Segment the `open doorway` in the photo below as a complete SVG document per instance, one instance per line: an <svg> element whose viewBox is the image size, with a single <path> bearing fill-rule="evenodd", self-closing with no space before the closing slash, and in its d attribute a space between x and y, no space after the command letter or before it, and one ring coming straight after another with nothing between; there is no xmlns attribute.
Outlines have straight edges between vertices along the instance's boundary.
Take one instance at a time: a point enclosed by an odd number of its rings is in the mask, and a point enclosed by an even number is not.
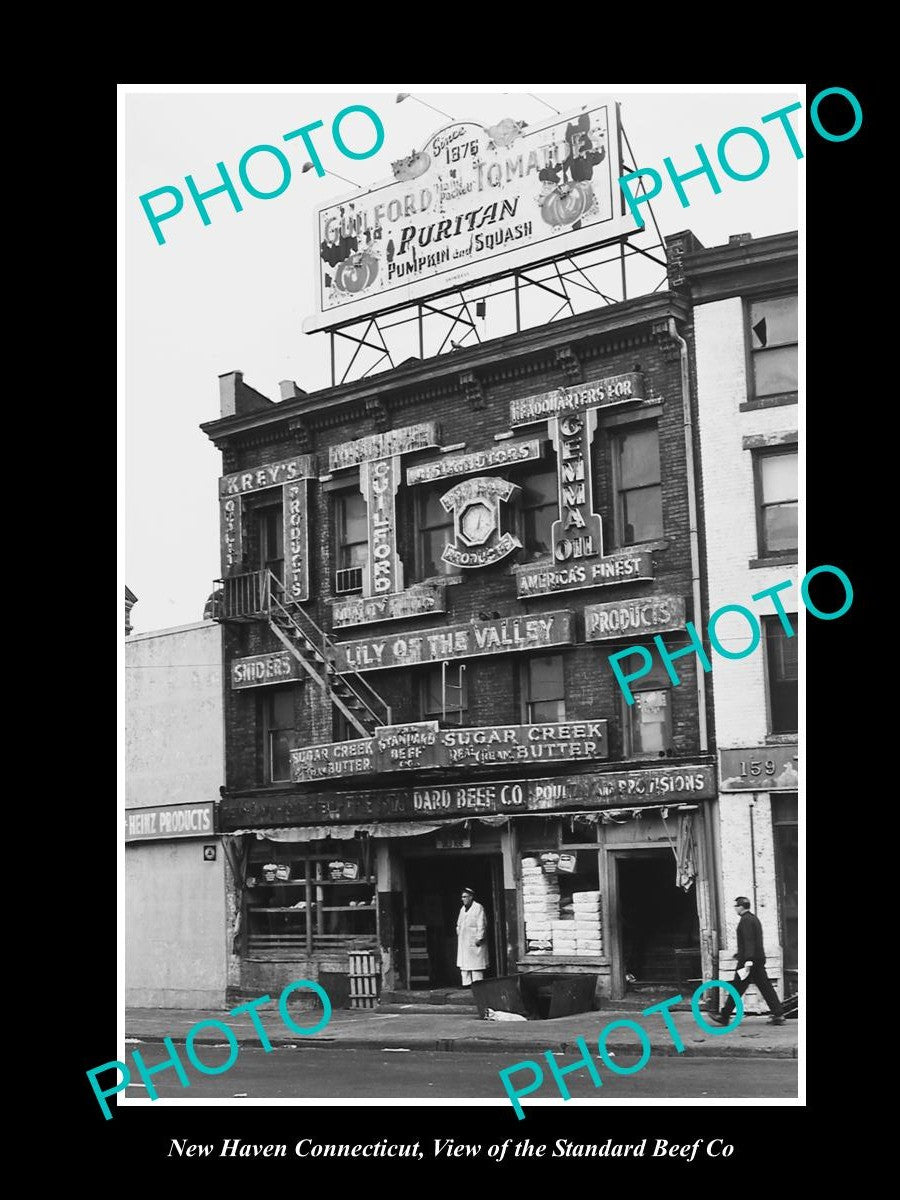
<svg viewBox="0 0 900 1200"><path fill-rule="evenodd" d="M489 950L489 965L485 973L486 977L502 974L505 968L505 929L503 921L502 860L500 855L442 855L405 858L405 905L409 959L408 986L412 988L460 987L460 972L456 965L457 944L456 925L461 905L461 890L468 885L474 889L476 899L484 908L487 921L487 943Z"/></svg>
<svg viewBox="0 0 900 1200"><path fill-rule="evenodd" d="M686 892L675 883L675 862L671 850L623 851L615 854L618 898L619 935L622 975L627 991L654 985L676 985L701 975L699 925L694 888Z"/></svg>

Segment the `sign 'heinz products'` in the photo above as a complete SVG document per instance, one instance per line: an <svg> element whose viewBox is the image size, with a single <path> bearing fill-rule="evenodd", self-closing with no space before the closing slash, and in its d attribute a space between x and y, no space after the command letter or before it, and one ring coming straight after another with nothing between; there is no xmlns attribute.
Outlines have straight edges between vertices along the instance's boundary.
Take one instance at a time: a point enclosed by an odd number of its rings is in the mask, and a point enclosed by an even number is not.
<svg viewBox="0 0 900 1200"><path fill-rule="evenodd" d="M178 804L125 810L125 841L154 840L206 836L214 833L215 804L211 801L195 804Z"/></svg>
<svg viewBox="0 0 900 1200"><path fill-rule="evenodd" d="M534 616L517 616L473 624L469 623L439 628L412 634L364 639L334 644L335 662L339 673L373 670L518 651L536 650L572 642L574 638L573 615L570 611L556 611Z"/></svg>
<svg viewBox="0 0 900 1200"><path fill-rule="evenodd" d="M487 127L473 121L455 122L442 129L406 158L392 162L392 180L322 206L316 214L317 314L304 322L304 331L311 332L392 307L633 232L634 220L622 214L617 182L621 172L615 105L607 102L568 117L556 116L539 124L506 117Z"/></svg>
<svg viewBox="0 0 900 1200"><path fill-rule="evenodd" d="M586 639L590 641L604 640L685 628L685 601L683 597L671 595L650 595L648 596L586 606L584 610Z"/></svg>

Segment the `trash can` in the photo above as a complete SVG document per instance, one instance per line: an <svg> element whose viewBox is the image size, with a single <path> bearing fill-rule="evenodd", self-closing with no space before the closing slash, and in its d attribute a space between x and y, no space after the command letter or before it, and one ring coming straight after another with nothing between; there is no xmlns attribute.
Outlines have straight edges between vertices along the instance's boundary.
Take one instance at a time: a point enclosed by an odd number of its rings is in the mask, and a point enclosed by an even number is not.
<svg viewBox="0 0 900 1200"><path fill-rule="evenodd" d="M527 1017L532 1016L526 1005L521 989L521 975L513 975L476 981L471 984L472 994L478 1009L479 1017L484 1018L488 1008L499 1011L513 1012Z"/></svg>
<svg viewBox="0 0 900 1200"><path fill-rule="evenodd" d="M470 986L480 1017L484 1018L488 1009L517 1013L531 1019L551 1019L592 1010L598 978L598 974L552 974L541 972L528 972L475 982Z"/></svg>
<svg viewBox="0 0 900 1200"><path fill-rule="evenodd" d="M520 975L522 995L526 1005L537 1019L551 1019L592 1010L599 975L595 974L571 974L547 973L535 971Z"/></svg>

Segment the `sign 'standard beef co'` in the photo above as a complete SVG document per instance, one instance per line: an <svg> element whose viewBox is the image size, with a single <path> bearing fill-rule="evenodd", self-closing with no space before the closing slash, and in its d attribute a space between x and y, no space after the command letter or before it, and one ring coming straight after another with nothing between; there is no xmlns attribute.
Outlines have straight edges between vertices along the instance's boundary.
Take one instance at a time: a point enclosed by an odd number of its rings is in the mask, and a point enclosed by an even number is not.
<svg viewBox="0 0 900 1200"><path fill-rule="evenodd" d="M221 803L222 827L225 831L251 826L261 827L303 823L449 818L470 815L599 808L634 807L646 804L688 802L716 797L715 768L707 764L675 764L639 769L535 779L453 784L376 791L358 790L285 796L227 797Z"/></svg>

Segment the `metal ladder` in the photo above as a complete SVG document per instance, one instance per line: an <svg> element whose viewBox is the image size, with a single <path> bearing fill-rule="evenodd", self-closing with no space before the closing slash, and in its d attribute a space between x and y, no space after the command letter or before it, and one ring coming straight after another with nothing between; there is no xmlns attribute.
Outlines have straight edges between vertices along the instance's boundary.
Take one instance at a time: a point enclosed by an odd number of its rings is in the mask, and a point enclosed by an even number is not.
<svg viewBox="0 0 900 1200"><path fill-rule="evenodd" d="M465 684L465 672L466 668L464 663L457 664L457 682L451 682L448 678L448 669L452 664L445 660L441 663L442 669L442 722L446 724L448 704L447 706L448 693L455 692L458 703L454 711L458 713L461 722L462 704L462 696Z"/></svg>
<svg viewBox="0 0 900 1200"><path fill-rule="evenodd" d="M391 708L358 672L338 673L335 664L334 645L325 633L299 605L286 606L278 594L282 587L277 578L268 571L266 583L266 609L269 625L273 632L362 737L372 736L376 727L391 724Z"/></svg>

